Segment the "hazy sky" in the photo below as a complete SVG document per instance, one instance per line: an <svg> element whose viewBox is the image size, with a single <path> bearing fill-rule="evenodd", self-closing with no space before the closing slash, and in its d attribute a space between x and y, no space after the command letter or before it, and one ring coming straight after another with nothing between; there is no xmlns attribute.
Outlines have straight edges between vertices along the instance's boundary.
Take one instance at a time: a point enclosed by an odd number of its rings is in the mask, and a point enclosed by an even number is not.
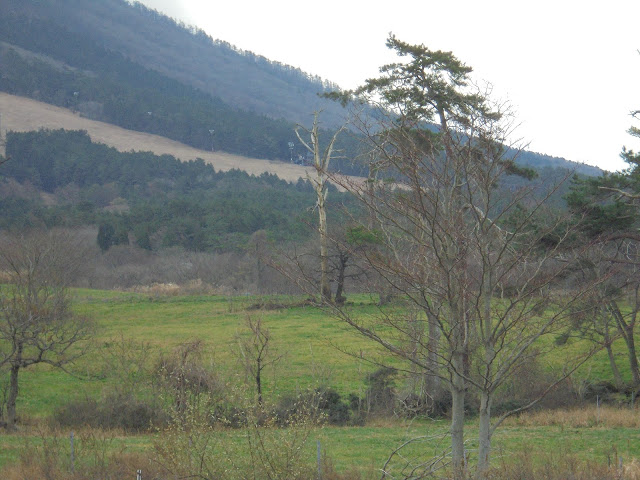
<svg viewBox="0 0 640 480"><path fill-rule="evenodd" d="M624 168L619 153L623 145L640 151L640 143L625 132L632 123L629 111L640 110L640 0L591 1L557 0L520 1L508 0L402 0L390 2L375 2L371 0L333 0L311 1L269 0L141 0L146 5L204 30L213 37L330 80L345 88L351 88L376 75L380 65L394 61L384 44L390 31L403 41L424 44L431 49L451 51L474 70L476 80L492 82L496 98L509 101L516 111L519 124L517 135L529 144L530 150L596 165L609 170Z"/></svg>

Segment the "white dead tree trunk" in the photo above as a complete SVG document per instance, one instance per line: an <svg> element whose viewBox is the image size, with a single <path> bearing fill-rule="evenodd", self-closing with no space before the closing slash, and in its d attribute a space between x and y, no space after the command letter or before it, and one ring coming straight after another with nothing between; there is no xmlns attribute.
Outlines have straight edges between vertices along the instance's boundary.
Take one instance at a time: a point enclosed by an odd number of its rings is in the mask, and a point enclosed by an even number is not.
<svg viewBox="0 0 640 480"><path fill-rule="evenodd" d="M316 207L318 211L319 220L318 229L320 237L320 288L321 298L328 302L332 302L332 295L329 277L328 252L328 231L326 209L326 201L328 193L328 169L334 150L334 146L339 134L344 130L344 126L334 133L327 147L322 151L320 147L319 134L319 112L314 112L313 126L309 129L298 125L295 130L296 135L305 148L314 156L315 176L308 175L316 194ZM308 142L302 138L301 130L310 136Z"/></svg>

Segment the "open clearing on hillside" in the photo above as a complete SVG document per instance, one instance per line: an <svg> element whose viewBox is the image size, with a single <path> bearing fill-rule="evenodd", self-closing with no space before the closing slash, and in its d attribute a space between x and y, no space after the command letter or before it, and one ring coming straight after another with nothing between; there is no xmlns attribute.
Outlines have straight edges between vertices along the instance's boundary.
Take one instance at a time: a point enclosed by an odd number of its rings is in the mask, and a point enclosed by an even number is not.
<svg viewBox="0 0 640 480"><path fill-rule="evenodd" d="M227 171L233 169L243 170L250 174L257 175L267 172L291 182L307 177L314 169L287 163L256 159L220 152L211 152L197 149L160 136L129 130L110 124L85 118L69 110L33 100L0 92L0 111L1 117L0 134L10 130L19 132L45 129L86 130L94 142L102 143L124 152L131 151L150 151L158 155L169 154L183 161L201 158L207 163L213 165L216 171Z"/></svg>

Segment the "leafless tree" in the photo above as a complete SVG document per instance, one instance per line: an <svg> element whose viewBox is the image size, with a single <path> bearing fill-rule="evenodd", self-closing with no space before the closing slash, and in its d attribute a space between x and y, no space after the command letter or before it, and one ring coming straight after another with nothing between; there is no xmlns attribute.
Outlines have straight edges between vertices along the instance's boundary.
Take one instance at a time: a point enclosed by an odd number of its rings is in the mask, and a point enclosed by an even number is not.
<svg viewBox="0 0 640 480"><path fill-rule="evenodd" d="M615 341L622 339L626 348L633 391L640 387L640 371L634 335L637 325L637 318L640 311L640 247L634 233L617 233L612 236L606 235L600 236L589 249L585 250L576 265L577 281L593 281L598 278L604 279L587 299L581 302L569 328L561 338L568 339L575 335L583 339L587 339L606 350L615 384L619 390L624 388L624 382L616 361L613 345Z"/></svg>
<svg viewBox="0 0 640 480"><path fill-rule="evenodd" d="M332 179L356 196L371 214L362 226L372 229L383 245L365 255L369 264L403 300L414 306L421 316L398 314L398 310L381 310L377 319L362 319L343 308L328 305L338 317L403 360L428 377L438 378L450 389L452 400L451 414L452 466L455 479L466 478L464 443L465 399L469 393L480 399L477 477L484 478L488 470L492 435L507 414L493 420L490 410L498 388L519 368L542 350L533 347L541 337L556 332L567 319L570 308L589 288L568 294L565 284L573 255L566 242L571 227L544 206L555 189L540 193L528 188L510 192L498 188L506 175L530 176L531 172L516 165L514 159L517 149L506 148L513 130L508 108L490 101L490 88L481 91L469 83L470 70L449 52L434 52L421 45L409 45L391 36L387 45L409 61L381 67L382 77L370 80L353 94L369 104L380 106L375 117L359 117L351 121L367 136L377 178L395 178L390 182L363 183L337 178ZM568 359L565 375L579 364L579 359Z"/></svg>
<svg viewBox="0 0 640 480"><path fill-rule="evenodd" d="M39 363L44 363L64 370L78 358L86 353L93 330L93 321L72 312L68 289L74 274L74 244L68 236L59 232L37 232L18 237L4 238L0 249L0 268L8 275L8 284L0 289L0 339L7 349L4 353L3 360L10 373L6 410L6 424L9 429L16 429L16 402L19 392L19 373L23 369Z"/></svg>
<svg viewBox="0 0 640 480"><path fill-rule="evenodd" d="M246 372L255 382L258 407L263 407L263 389L262 376L265 368L275 365L282 357L282 355L277 355L273 350L271 333L264 324L261 316L254 317L247 315L245 322L246 335L239 333L237 336L239 355Z"/></svg>
<svg viewBox="0 0 640 480"><path fill-rule="evenodd" d="M315 112L313 124L310 129L300 126L296 126L295 133L299 140L308 151L313 154L316 176L308 176L316 194L316 207L318 211L319 220L318 229L320 237L320 269L321 273L320 286L321 296L326 300L331 301L331 290L329 278L328 233L326 210L326 201L328 193L328 175L330 162L333 157L335 143L344 126L334 133L326 148L322 151L320 145L319 122L319 112ZM309 135L309 142L302 138L301 131Z"/></svg>

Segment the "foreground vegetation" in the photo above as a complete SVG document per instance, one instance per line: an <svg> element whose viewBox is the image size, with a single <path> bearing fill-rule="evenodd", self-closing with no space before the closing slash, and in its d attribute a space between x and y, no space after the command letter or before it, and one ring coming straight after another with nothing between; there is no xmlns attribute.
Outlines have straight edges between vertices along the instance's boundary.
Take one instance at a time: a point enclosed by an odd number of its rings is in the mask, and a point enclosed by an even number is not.
<svg viewBox="0 0 640 480"><path fill-rule="evenodd" d="M551 412L546 415L554 418L553 425L547 424L535 415L526 415L512 422L500 431L496 439L497 458L494 478L567 478L573 472L575 478L617 478L636 479L639 472L637 460L640 456L639 420L637 411L605 407L599 413L593 408ZM304 448L304 464L311 468L315 468L317 441L321 444L324 470L332 469L336 474L325 478L360 478L367 479L380 477L380 469L393 450L411 438L426 435L439 435L439 439L416 443L402 452L403 457L414 462L439 453L446 448L447 421L405 423L397 420L380 422L364 427L336 427L326 426L313 432ZM156 471L160 469L154 447L158 440L158 434L128 435L115 431L75 429L76 469L100 468L99 462L104 460L105 468L110 461L126 459L123 471L127 476L139 468ZM10 472L24 471L47 454L54 457L59 469L59 478L69 478L70 456L69 432L31 427L16 435L1 435L2 453L1 459L3 478L12 478ZM227 441L243 442L241 433L233 431L221 431L216 434ZM401 468L402 462L392 464L394 469ZM469 454L473 456L474 448L470 443Z"/></svg>

